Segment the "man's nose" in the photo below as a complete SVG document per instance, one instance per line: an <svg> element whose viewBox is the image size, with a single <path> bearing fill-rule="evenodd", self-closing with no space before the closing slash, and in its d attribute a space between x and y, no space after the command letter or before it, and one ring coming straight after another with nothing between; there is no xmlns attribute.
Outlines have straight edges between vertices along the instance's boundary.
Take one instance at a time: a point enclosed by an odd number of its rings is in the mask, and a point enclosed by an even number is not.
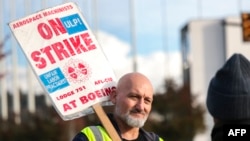
<svg viewBox="0 0 250 141"><path fill-rule="evenodd" d="M144 109L144 103L142 99L138 100L138 101L136 105L136 108L141 111L145 110Z"/></svg>

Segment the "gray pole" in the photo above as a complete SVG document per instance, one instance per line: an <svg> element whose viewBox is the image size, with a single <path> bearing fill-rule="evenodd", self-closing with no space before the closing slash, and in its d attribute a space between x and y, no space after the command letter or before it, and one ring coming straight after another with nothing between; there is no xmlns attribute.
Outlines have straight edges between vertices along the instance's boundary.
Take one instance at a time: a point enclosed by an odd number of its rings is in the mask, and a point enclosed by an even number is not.
<svg viewBox="0 0 250 141"><path fill-rule="evenodd" d="M30 65L28 63L27 65L27 76L28 74L27 78L29 79L27 79L28 83L27 81L28 86L27 89L28 105L28 111L33 114L35 113L35 108L36 110L35 103L35 97L34 88L33 73ZM25 0L25 14L27 15L31 13L31 0Z"/></svg>
<svg viewBox="0 0 250 141"><path fill-rule="evenodd" d="M164 73L165 73L164 75L165 77L169 77L170 76L169 72L170 74L169 68L170 64L169 66L169 60L170 62L169 57L170 53L169 52L167 42L167 25L166 16L167 18L166 13L167 15L166 8L166 0L162 0L161 3L161 5L162 9L161 7L162 17L161 15L162 19L162 38L163 50L164 50L166 54L166 57L165 64L163 64L165 70L166 69Z"/></svg>
<svg viewBox="0 0 250 141"><path fill-rule="evenodd" d="M97 35L98 29L98 4L97 0L93 0L92 2L94 3L92 5L93 9L92 7L93 11L92 9L93 17L93 31L95 35L97 42L98 40L98 33Z"/></svg>
<svg viewBox="0 0 250 141"><path fill-rule="evenodd" d="M238 8L240 15L242 11L241 3L242 5L242 0L237 0L238 4Z"/></svg>
<svg viewBox="0 0 250 141"><path fill-rule="evenodd" d="M133 71L135 71L136 73L137 69L137 51L136 44L136 40L135 31L136 33L135 26L135 19L134 4L134 0L130 0L129 3L130 1L130 20L131 24L130 22L131 30L131 45L133 53Z"/></svg>
<svg viewBox="0 0 250 141"><path fill-rule="evenodd" d="M15 119L14 117L16 125L21 123L20 112L20 96L18 82L18 67L17 56L18 58L17 51L17 45L16 41L12 36L11 40L12 54L11 53L12 59L12 65L13 77L12 79L13 83L12 87L13 93L13 108ZM10 4L12 7L10 11L11 13L11 20L15 20L16 16L16 2L15 0L11 0L10 3Z"/></svg>
<svg viewBox="0 0 250 141"><path fill-rule="evenodd" d="M0 79L0 87L1 103L1 110L2 114L1 112L2 118L3 120L7 120L8 118L8 102L7 95L6 80L6 76L4 76L4 77ZM1 6L0 10L3 10L0 13L0 19L3 19L0 22L1 22L0 25L4 25L4 9L3 11L4 7L4 0L0 0L0 4ZM1 61L0 59L0 70L1 68L0 72L1 74L5 74L6 70L5 67L6 69L5 63L5 59L4 57ZM0 26L0 40L1 42L5 42L6 41L1 39L3 39L4 30L3 26ZM4 53L2 52L4 48L4 47L2 47L0 51L0 53Z"/></svg>
<svg viewBox="0 0 250 141"><path fill-rule="evenodd" d="M198 18L202 18L202 0L197 0L197 16Z"/></svg>

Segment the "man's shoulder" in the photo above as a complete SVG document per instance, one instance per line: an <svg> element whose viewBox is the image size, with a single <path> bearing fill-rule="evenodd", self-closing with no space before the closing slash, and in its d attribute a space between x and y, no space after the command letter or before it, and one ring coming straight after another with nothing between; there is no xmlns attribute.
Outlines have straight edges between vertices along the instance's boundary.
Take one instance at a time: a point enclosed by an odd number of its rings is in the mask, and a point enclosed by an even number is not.
<svg viewBox="0 0 250 141"><path fill-rule="evenodd" d="M84 134L81 132L80 132L76 134L72 141L88 141L88 139L85 134Z"/></svg>
<svg viewBox="0 0 250 141"><path fill-rule="evenodd" d="M155 141L161 141L159 140L163 141L156 133L147 131L143 129L140 129L140 132L148 139L146 140Z"/></svg>

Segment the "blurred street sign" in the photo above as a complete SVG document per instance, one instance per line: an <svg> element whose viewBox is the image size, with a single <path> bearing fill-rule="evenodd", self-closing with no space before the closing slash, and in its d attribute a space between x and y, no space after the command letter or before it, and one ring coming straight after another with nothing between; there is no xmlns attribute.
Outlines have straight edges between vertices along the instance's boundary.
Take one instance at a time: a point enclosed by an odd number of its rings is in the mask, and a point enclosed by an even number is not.
<svg viewBox="0 0 250 141"><path fill-rule="evenodd" d="M249 42L250 40L250 13L243 13L241 14L242 26L242 37L244 42Z"/></svg>

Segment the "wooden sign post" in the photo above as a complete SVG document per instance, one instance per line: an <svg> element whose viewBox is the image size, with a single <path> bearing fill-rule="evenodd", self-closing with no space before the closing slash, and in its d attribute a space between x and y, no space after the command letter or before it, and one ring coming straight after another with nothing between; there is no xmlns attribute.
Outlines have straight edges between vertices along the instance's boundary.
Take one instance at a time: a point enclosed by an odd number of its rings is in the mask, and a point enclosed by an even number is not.
<svg viewBox="0 0 250 141"><path fill-rule="evenodd" d="M118 134L114 127L108 118L102 107L98 102L97 104L95 104L92 106L95 111L95 112L99 118L104 127L107 131L109 135L113 141L121 141L121 139Z"/></svg>

